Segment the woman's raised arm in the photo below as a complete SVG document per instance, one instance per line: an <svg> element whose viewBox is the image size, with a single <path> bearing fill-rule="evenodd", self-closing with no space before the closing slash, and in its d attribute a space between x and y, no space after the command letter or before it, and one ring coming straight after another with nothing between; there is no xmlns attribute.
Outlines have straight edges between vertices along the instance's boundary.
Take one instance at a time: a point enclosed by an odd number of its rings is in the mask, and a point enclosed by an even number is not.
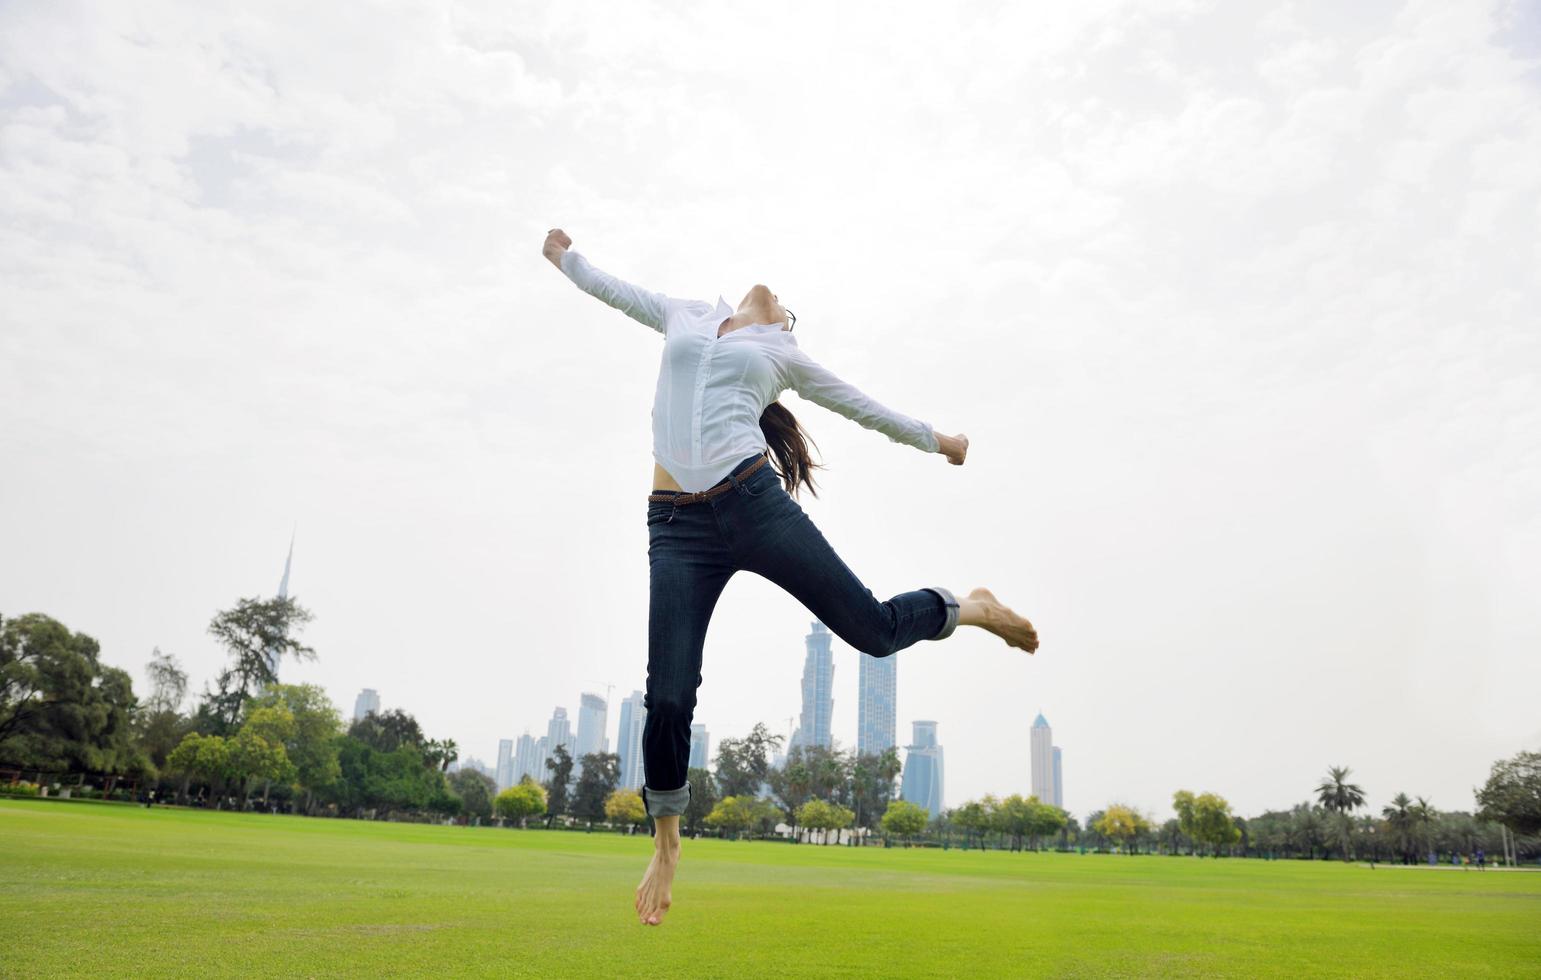
<svg viewBox="0 0 1541 980"><path fill-rule="evenodd" d="M579 253L571 249L572 239L560 229L551 229L543 246L543 255L581 289L660 333L664 334L668 298L663 294L647 290L612 276L594 267Z"/></svg>
<svg viewBox="0 0 1541 980"><path fill-rule="evenodd" d="M914 447L928 453L934 453L943 450L941 439L929 424L890 409L843 381L792 344L789 357L790 387L802 397L856 422L863 427L881 432L893 441Z"/></svg>

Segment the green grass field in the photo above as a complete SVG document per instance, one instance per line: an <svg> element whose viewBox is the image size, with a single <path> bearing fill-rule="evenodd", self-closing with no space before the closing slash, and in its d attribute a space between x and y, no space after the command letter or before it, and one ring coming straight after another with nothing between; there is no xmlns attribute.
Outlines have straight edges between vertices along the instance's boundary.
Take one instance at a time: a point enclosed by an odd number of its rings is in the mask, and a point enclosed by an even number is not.
<svg viewBox="0 0 1541 980"><path fill-rule="evenodd" d="M1138 976L1541 976L1541 873L1377 868L1328 863L795 846L785 844L687 841L673 909L662 928L638 925L630 901L652 844L646 837L391 824L39 801L0 801L0 974L7 976L169 974L325 976L375 974L462 976Z"/></svg>

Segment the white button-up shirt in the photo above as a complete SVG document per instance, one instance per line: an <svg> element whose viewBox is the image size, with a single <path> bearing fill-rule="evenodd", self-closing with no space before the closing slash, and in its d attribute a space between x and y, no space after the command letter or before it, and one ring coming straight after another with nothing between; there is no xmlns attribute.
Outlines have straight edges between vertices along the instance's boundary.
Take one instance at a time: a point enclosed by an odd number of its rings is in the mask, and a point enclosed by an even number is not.
<svg viewBox="0 0 1541 980"><path fill-rule="evenodd" d="M675 298L627 283L594 267L580 254L569 248L561 257L560 269L580 288L663 335L664 343L652 414L653 456L688 493L707 489L723 479L740 460L769 448L758 422L765 408L786 389L901 443L932 453L940 447L931 425L889 409L843 381L806 355L781 323L751 325L717 336L721 322L736 312L720 295L715 303Z"/></svg>

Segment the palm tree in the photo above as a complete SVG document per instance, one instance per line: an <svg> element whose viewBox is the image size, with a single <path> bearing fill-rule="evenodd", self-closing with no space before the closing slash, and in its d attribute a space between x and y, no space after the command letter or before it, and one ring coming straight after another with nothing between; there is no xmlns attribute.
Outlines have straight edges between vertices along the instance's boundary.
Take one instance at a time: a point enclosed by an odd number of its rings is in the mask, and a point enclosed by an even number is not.
<svg viewBox="0 0 1541 980"><path fill-rule="evenodd" d="M1318 787L1316 793L1320 804L1325 808L1339 815L1339 833L1343 859L1348 861L1351 826L1348 816L1352 811L1365 805L1365 796L1361 786L1345 782L1351 771L1348 767L1330 766L1328 776Z"/></svg>
<svg viewBox="0 0 1541 980"><path fill-rule="evenodd" d="M1432 853L1432 841L1431 826L1437 814L1429 799L1419 796L1412 809L1417 819L1419 827L1419 841L1430 855L1430 863L1433 864Z"/></svg>
<svg viewBox="0 0 1541 980"><path fill-rule="evenodd" d="M1411 856L1416 840L1417 813L1412 800L1404 793L1399 792L1387 806L1383 807L1382 814L1385 819L1394 844L1401 854L1404 865L1412 863Z"/></svg>

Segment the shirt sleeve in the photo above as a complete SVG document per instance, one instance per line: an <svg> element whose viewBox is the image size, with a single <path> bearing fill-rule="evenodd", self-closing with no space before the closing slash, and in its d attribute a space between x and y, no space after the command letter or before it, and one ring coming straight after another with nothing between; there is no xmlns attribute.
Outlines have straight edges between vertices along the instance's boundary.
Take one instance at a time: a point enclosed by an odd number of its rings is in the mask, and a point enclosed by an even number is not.
<svg viewBox="0 0 1541 980"><path fill-rule="evenodd" d="M666 332L665 323L670 301L666 295L645 289L617 278L596 268L578 252L568 248L560 259L560 270L582 290L662 334Z"/></svg>
<svg viewBox="0 0 1541 980"><path fill-rule="evenodd" d="M939 442L931 426L925 422L905 415L888 408L839 378L811 358L794 344L790 346L789 367L789 385L799 396L856 422L863 427L879 431L894 441L931 453L939 451Z"/></svg>

